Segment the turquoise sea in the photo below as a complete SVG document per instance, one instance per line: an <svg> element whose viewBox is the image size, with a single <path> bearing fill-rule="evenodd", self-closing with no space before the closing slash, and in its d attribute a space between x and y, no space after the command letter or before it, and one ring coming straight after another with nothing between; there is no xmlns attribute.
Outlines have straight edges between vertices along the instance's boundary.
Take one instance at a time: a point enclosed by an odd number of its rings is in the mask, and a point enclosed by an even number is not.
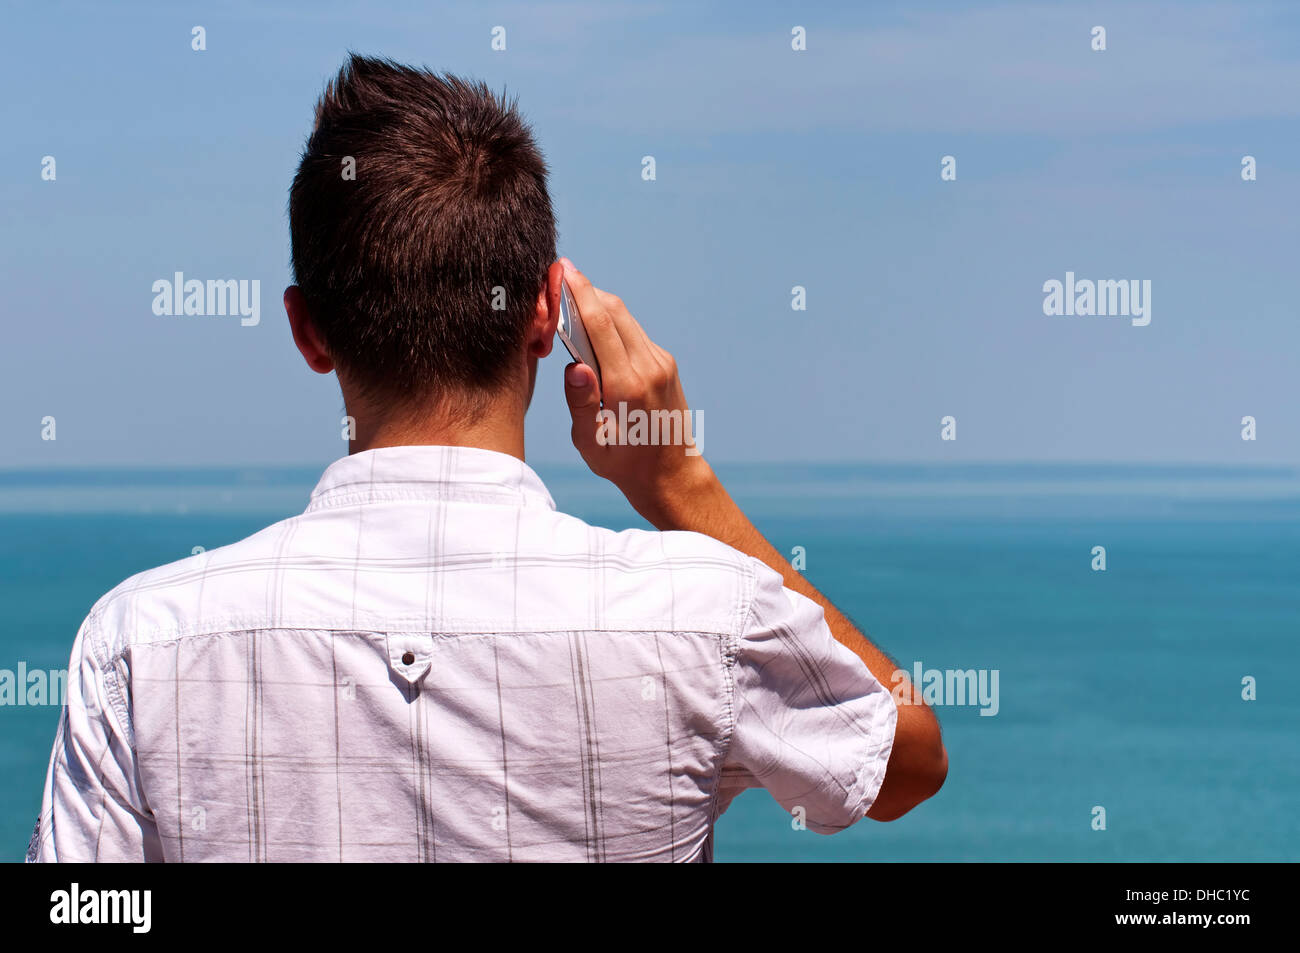
<svg viewBox="0 0 1300 953"><path fill-rule="evenodd" d="M746 793L718 823L717 860L1084 860L1163 861L1296 860L1300 848L1300 472L1289 468L837 465L717 466L732 493L781 551L803 546L807 575L905 668L997 671L998 713L983 717L977 705L939 707L950 757L950 776L939 796L887 826L868 821L831 838L800 830L763 791ZM97 597L136 571L230 542L302 509L321 468L280 469L0 471L0 670L63 668L80 622ZM20 859L36 816L58 708L0 705L0 860ZM609 485L577 469L536 466L562 510L614 528L644 525ZM1106 547L1106 571L1092 570L1094 546ZM1255 679L1255 701L1242 698L1246 678ZM1105 809L1105 830L1093 829L1096 807Z"/></svg>

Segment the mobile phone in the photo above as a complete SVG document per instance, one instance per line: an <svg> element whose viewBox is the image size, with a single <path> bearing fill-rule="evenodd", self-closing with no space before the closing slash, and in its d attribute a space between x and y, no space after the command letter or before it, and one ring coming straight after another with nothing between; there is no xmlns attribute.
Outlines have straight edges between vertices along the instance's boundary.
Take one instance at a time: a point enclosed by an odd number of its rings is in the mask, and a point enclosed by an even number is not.
<svg viewBox="0 0 1300 953"><path fill-rule="evenodd" d="M575 302L566 282L561 278L560 312L557 331L566 348L575 360L591 367L595 373L599 385L601 378L599 365Z"/></svg>

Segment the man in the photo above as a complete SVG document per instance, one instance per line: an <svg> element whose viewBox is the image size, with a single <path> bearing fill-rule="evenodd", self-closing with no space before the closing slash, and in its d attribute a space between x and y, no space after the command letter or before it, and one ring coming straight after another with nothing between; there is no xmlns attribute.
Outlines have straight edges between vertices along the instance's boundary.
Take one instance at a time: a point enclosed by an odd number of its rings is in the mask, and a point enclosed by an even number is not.
<svg viewBox="0 0 1300 953"><path fill-rule="evenodd" d="M294 341L313 371L336 374L356 433L348 456L326 469L305 512L238 542L132 577L95 604L72 648L68 694L29 856L37 860L426 861L711 860L713 823L740 790L761 785L812 830L830 834L867 817L890 821L938 791L947 769L937 721L888 659L761 537L690 444L630 446L597 417L599 409L688 410L672 356L653 343L618 298L598 289L557 252L544 162L517 110L478 84L354 56L326 89L290 195L294 285L284 295ZM560 513L524 457L524 421L539 361L553 348L562 279L570 286L602 370L571 364L565 382L574 445L594 472L612 481L659 532L602 530Z"/></svg>

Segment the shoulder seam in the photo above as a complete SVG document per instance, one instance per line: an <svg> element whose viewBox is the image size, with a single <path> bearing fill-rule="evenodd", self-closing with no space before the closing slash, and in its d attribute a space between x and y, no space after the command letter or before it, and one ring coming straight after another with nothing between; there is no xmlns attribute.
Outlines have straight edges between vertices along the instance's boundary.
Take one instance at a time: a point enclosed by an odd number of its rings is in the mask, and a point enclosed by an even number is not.
<svg viewBox="0 0 1300 953"><path fill-rule="evenodd" d="M738 601L735 613L736 624L723 646L723 671L725 686L724 715L726 722L724 736L721 741L709 809L710 825L716 823L718 799L720 794L723 768L730 753L737 723L736 686L735 670L740 644L746 625L753 614L757 579L753 563L746 559L741 561L744 573L741 597Z"/></svg>

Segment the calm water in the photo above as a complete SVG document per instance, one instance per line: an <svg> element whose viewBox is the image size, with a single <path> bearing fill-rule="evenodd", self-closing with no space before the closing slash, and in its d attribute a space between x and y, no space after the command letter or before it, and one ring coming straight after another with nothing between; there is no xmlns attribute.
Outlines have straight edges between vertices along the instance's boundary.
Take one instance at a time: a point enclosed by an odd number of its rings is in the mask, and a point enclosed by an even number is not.
<svg viewBox="0 0 1300 953"><path fill-rule="evenodd" d="M780 550L805 547L808 575L905 667L998 670L998 713L986 718L976 706L939 708L950 755L950 778L938 797L897 823L865 822L833 838L798 830L763 791L744 794L718 823L718 860L1034 860L1296 860L1300 852L1300 477L1293 470L1229 471L1210 468L749 466L720 468L730 488ZM240 538L303 507L317 469L274 471L0 473L0 669L63 668L77 627L96 598L134 572ZM20 858L37 811L58 709L0 706L0 860ZM577 471L538 467L561 508L614 528L642 524L608 485ZM1107 571L1090 570L1095 545L1107 547ZM1257 679L1257 701L1241 700L1244 676ZM1094 805L1106 808L1106 831L1091 829Z"/></svg>

